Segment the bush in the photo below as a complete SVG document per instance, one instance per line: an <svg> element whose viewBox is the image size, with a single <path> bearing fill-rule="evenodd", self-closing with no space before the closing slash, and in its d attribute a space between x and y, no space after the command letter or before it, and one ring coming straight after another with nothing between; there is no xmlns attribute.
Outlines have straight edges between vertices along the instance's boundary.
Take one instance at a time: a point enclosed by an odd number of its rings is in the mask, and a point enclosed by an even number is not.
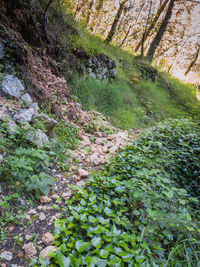
<svg viewBox="0 0 200 267"><path fill-rule="evenodd" d="M148 266L188 266L186 265L197 266L200 258L199 227L199 216L198 212L199 200L193 197L198 193L200 162L199 146L200 138L198 125L189 120L170 120L153 128L125 149L111 162L105 170L93 175L88 184L86 189L76 188L73 198L66 203L66 215L61 219L56 221L55 230L56 243L58 250L45 265L58 266ZM189 186L192 180L193 187Z"/></svg>

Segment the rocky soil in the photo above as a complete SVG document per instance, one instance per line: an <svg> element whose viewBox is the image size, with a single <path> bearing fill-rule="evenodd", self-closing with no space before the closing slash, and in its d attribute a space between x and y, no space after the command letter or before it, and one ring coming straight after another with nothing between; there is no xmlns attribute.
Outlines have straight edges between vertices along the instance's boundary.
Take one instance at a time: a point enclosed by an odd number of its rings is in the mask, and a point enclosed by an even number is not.
<svg viewBox="0 0 200 267"><path fill-rule="evenodd" d="M55 179L56 183L48 196L42 196L39 202L33 203L23 197L15 207L16 214L21 213L20 224L9 224L6 228L6 239L1 241L0 252L0 262L2 267L17 267L28 266L32 260L37 259L41 254L44 258L48 257L49 250L55 250L53 232L55 220L64 215L62 208L65 204L66 199L72 198L72 185L83 186L87 186L87 181L91 173L99 169L122 148L130 142L134 136L140 134L141 130L129 133L112 127L100 113L93 111L88 112L84 111L79 103L66 99L64 103L61 107L66 122L75 125L79 128L79 144L77 150L68 150L68 163L70 167L67 172L62 173L55 167L52 171L52 175ZM46 121L48 131L45 133L41 131L33 132L30 127L30 131L27 135L28 139L38 146L41 146L50 141L48 135L56 124L58 122L50 118L46 115L42 113L37 103L34 102L21 83L16 77L10 76L6 76L1 86L0 107L0 122L8 122L11 133L15 134L16 129L22 124L29 126L33 123L35 118L41 118ZM0 191L0 199L6 193L3 186ZM3 160L5 154L1 153L1 159ZM9 99L15 97L15 101Z"/></svg>

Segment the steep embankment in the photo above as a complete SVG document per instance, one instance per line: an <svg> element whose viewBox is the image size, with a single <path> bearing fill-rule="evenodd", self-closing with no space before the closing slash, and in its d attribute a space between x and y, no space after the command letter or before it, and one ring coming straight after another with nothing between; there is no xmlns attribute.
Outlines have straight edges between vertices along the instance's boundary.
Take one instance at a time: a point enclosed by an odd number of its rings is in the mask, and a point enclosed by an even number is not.
<svg viewBox="0 0 200 267"><path fill-rule="evenodd" d="M0 70L0 190L1 234L0 261L3 266L37 266L75 266L79 265L94 266L123 266L128 264L169 264L173 266L193 262L195 266L199 259L198 226L199 215L195 211L199 204L199 200L190 196L198 196L199 150L199 126L190 120L170 121L149 131L138 140L133 142L134 137L160 120L167 118L188 117L196 118L199 114L199 103L192 85L184 85L130 54L118 48L104 44L101 40L89 35L81 26L76 24L70 14L57 8L57 1L48 8L48 12L44 12L45 4L35 1L35 6L27 5L28 1L0 1L3 5L1 9ZM96 174L92 174L92 178L88 184L83 185L92 172L99 170L109 160L108 167ZM50 249L56 251L49 261L48 253ZM39 255L46 256L38 260ZM76 190L71 189L75 184ZM131 145L123 150L127 144Z"/></svg>

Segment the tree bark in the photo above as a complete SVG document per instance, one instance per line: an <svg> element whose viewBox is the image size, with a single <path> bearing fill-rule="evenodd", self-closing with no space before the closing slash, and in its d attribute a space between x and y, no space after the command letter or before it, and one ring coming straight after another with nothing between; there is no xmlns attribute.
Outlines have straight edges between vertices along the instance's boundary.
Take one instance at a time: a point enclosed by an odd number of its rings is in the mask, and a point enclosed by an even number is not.
<svg viewBox="0 0 200 267"><path fill-rule="evenodd" d="M194 58L189 65L184 75L186 76L191 70L192 68L195 64L198 58L200 50L200 45L198 45Z"/></svg>
<svg viewBox="0 0 200 267"><path fill-rule="evenodd" d="M165 16L155 37L150 46L147 54L147 58L151 61L150 62L152 61L156 50L161 41L163 36L165 32L172 15L172 12L175 4L175 0L170 0L169 6Z"/></svg>
<svg viewBox="0 0 200 267"><path fill-rule="evenodd" d="M120 4L119 8L114 20L112 25L110 31L105 40L105 42L109 44L111 42L116 30L116 27L122 13L124 5L125 5L128 0L123 0Z"/></svg>
<svg viewBox="0 0 200 267"><path fill-rule="evenodd" d="M155 16L148 29L146 32L143 42L144 42L143 45L144 44L151 32L154 28L154 27L158 20L160 16L164 10L166 6L169 1L170 0L165 0L165 1L159 8ZM142 44L142 40L137 44L137 45L134 51L135 53L138 52L138 51Z"/></svg>
<svg viewBox="0 0 200 267"><path fill-rule="evenodd" d="M152 5L152 0L150 2L150 3L148 15L145 27L145 30L142 37L141 44L141 57L145 56L144 55L144 44L146 36L147 28L149 21L151 13Z"/></svg>

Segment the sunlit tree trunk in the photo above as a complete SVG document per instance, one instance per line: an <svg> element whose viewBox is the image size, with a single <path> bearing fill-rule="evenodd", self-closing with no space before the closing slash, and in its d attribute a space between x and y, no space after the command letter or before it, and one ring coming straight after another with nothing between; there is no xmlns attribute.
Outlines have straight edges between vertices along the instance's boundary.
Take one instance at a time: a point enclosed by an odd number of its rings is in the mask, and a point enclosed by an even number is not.
<svg viewBox="0 0 200 267"><path fill-rule="evenodd" d="M195 64L198 58L200 50L200 44L199 44L196 51L195 55L193 59L190 63L184 75L186 76L191 70L192 68Z"/></svg>
<svg viewBox="0 0 200 267"><path fill-rule="evenodd" d="M120 4L119 8L114 20L109 33L108 34L105 40L106 43L110 43L112 40L116 30L118 22L121 16L124 6L128 0L123 0Z"/></svg>
<svg viewBox="0 0 200 267"><path fill-rule="evenodd" d="M169 22L171 18L173 9L175 4L175 0L170 0L170 2L165 16L155 37L150 46L147 55L147 59L148 57L149 61L152 61L156 50L161 41L164 34L167 28Z"/></svg>
<svg viewBox="0 0 200 267"><path fill-rule="evenodd" d="M135 53L139 50L142 45L142 41L143 43L144 44L150 34L153 29L154 29L155 25L160 17L160 16L164 10L166 6L169 1L170 0L165 0L165 1L159 8L155 16L148 29L146 32L146 33L143 40L140 41L137 45L134 51Z"/></svg>

